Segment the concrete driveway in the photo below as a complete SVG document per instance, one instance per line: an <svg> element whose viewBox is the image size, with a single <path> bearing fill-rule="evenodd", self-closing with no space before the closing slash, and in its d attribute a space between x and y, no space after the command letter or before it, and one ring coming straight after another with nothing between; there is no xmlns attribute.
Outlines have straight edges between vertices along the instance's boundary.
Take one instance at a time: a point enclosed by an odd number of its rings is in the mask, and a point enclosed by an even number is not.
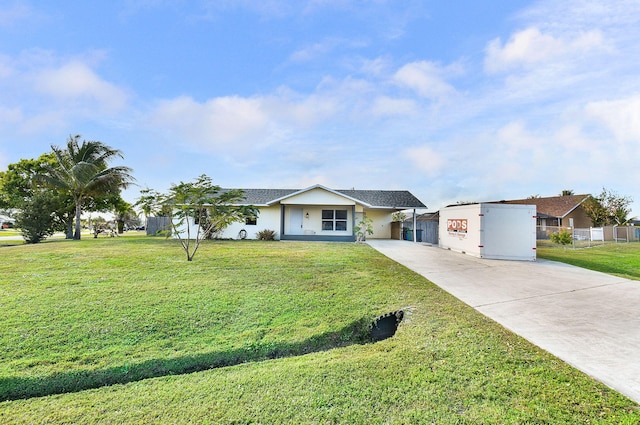
<svg viewBox="0 0 640 425"><path fill-rule="evenodd" d="M634 281L555 262L543 260L528 262L481 259L423 244L397 240L368 240L368 244L388 257L418 273L490 318L575 367L623 394L640 403L640 281Z"/></svg>

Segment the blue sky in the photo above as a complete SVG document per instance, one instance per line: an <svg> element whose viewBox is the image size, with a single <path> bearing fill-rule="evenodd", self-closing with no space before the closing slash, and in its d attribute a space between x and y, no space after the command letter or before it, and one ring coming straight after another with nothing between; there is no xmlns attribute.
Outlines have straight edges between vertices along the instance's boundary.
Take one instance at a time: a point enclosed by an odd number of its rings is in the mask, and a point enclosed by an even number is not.
<svg viewBox="0 0 640 425"><path fill-rule="evenodd" d="M124 197L133 203L143 187L164 191L173 183L188 181L203 173L224 187L303 188L319 183L337 189L409 189L433 210L457 201L482 201L556 195L566 188L578 193L599 193L603 187L634 198L633 215L640 215L640 3L636 0L493 1L331 0L228 0L206 1L119 0L93 2L0 0L0 170L22 158L35 158L75 133L122 150L126 159L117 163L132 167L139 186L127 190Z"/></svg>

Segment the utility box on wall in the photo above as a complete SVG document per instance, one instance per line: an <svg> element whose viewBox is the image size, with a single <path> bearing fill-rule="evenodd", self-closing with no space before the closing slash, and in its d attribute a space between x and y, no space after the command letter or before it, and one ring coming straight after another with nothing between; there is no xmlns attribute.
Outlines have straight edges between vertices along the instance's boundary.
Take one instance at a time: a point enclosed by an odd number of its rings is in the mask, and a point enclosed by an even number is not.
<svg viewBox="0 0 640 425"><path fill-rule="evenodd" d="M447 207L440 210L439 233L439 247L464 253L481 258L494 259L536 261L536 205L502 204L482 203Z"/></svg>

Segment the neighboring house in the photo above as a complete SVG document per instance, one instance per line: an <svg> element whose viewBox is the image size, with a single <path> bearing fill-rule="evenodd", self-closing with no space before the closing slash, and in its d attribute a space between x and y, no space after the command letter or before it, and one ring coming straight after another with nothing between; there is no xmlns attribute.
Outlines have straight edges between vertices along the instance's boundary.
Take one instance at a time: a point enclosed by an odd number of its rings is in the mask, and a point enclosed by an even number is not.
<svg viewBox="0 0 640 425"><path fill-rule="evenodd" d="M259 215L256 220L248 220L244 223L232 223L218 237L235 239L242 238L255 239L258 232L264 230L273 230L277 232L277 238L281 240L342 241L356 241L354 227L361 219L363 214L373 220L373 234L366 237L374 239L391 239L392 214L397 211L412 210L427 208L424 204L408 191L367 190L334 190L318 184L305 189L243 189L245 195L243 205L253 205L259 209Z"/></svg>
<svg viewBox="0 0 640 425"><path fill-rule="evenodd" d="M553 226L579 228L588 228L594 225L582 207L583 202L591 196L587 193L582 195L577 195L559 196L542 198L535 198L516 200L500 201L495 203L520 204L536 205L537 213L537 224L543 231L548 226Z"/></svg>

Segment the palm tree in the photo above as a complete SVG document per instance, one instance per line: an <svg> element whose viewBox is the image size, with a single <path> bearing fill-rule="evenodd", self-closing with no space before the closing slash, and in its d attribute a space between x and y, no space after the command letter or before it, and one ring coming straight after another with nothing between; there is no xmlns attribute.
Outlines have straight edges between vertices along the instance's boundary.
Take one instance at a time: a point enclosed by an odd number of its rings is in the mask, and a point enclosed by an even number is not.
<svg viewBox="0 0 640 425"><path fill-rule="evenodd" d="M80 141L81 135L76 135L68 138L65 150L56 146L51 145L56 161L55 165L46 167L46 173L40 176L43 181L61 192L70 194L74 198L76 219L74 239L80 239L81 227L80 219L82 212L83 201L92 196L99 196L118 192L122 188L126 188L134 179L131 175L132 169L124 166L108 167L108 163L116 157L124 158L121 151L112 148L98 141Z"/></svg>
<svg viewBox="0 0 640 425"><path fill-rule="evenodd" d="M119 198L114 204L114 211L118 235L123 233L125 224L134 220L138 218L133 206L121 198Z"/></svg>

